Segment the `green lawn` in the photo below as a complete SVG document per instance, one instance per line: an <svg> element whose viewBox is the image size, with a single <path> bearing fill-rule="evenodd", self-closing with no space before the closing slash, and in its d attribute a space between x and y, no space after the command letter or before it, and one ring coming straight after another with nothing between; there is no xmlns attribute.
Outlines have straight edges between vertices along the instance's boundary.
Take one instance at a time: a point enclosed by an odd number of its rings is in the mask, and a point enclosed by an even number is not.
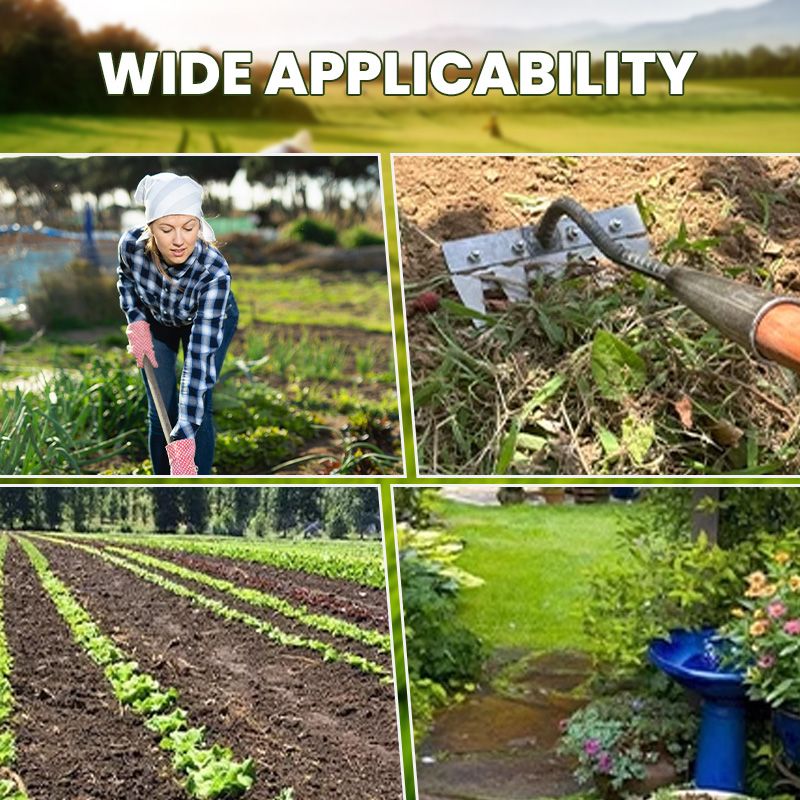
<svg viewBox="0 0 800 800"><path fill-rule="evenodd" d="M434 502L434 513L467 544L456 564L486 581L482 587L462 591L461 617L465 624L482 637L489 647L524 647L532 650L555 649L579 649L585 646L585 638L581 629L582 603L586 595L586 571L591 567L620 557L615 549L618 523L621 517L639 513L637 505L598 504L592 505L478 507L439 499Z"/></svg>
<svg viewBox="0 0 800 800"><path fill-rule="evenodd" d="M0 150L7 152L176 152L185 130L190 134L186 149L193 152L213 152L212 132L222 148L230 152L253 152L295 133L298 127L309 127L318 151L383 152L475 152L480 151L555 152L761 152L794 151L800 132L800 80L794 78L694 81L689 74L684 97L670 97L662 85L652 84L646 97L490 97L458 96L383 97L377 86L369 87L362 97L347 97L340 86L331 87L324 97L304 99L318 119L309 125L269 120L156 119L77 117L23 114L0 116ZM496 114L502 137L490 137L486 123Z"/></svg>

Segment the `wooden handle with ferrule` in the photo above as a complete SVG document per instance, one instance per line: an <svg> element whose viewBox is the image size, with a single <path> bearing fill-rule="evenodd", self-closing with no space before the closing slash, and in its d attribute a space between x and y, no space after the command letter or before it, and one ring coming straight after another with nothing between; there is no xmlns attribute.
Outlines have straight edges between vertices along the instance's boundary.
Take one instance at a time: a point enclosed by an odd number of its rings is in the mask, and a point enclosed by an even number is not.
<svg viewBox="0 0 800 800"><path fill-rule="evenodd" d="M800 305L788 302L776 304L767 310L758 323L755 333L755 342L759 352L767 358L800 373Z"/></svg>

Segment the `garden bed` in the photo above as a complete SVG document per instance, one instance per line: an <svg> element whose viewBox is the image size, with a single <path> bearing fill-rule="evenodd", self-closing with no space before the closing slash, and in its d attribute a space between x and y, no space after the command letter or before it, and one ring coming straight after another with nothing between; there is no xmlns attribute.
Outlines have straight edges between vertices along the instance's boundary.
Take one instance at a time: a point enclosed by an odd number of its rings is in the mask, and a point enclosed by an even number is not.
<svg viewBox="0 0 800 800"><path fill-rule="evenodd" d="M272 800L283 787L292 786L297 797L378 798L400 797L399 750L396 735L393 686L347 663L324 663L321 653L299 647L285 647L234 620L228 621L125 570L63 543L56 544L37 538L36 544L50 561L52 571L65 582L94 619L126 652L134 654L142 669L153 675L163 686L174 686L193 724L206 726L209 738L225 742L238 755L254 757L258 782L247 795L255 800ZM227 596L190 584L207 597L235 607ZM41 652L48 640L39 634L31 636ZM173 797L155 790L148 798Z"/></svg>
<svg viewBox="0 0 800 800"><path fill-rule="evenodd" d="M29 560L16 545L11 544L5 568L5 626L14 664L11 680L19 710L13 720L17 745L16 767L32 800L81 797L87 800L106 800L122 793L131 800L184 800L186 795L170 775L169 756L158 749L156 741L130 714L122 714L100 670L89 661L73 641L66 626L41 588Z"/></svg>

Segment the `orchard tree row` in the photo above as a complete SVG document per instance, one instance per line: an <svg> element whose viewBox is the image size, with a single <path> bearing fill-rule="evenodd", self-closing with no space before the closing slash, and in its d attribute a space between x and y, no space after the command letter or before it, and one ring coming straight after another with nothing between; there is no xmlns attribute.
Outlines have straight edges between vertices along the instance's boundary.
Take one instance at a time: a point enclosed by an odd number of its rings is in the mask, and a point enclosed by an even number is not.
<svg viewBox="0 0 800 800"><path fill-rule="evenodd" d="M8 529L83 532L151 532L266 537L345 538L380 537L381 529L378 491L368 487L302 487L16 487L0 489L0 529Z"/></svg>

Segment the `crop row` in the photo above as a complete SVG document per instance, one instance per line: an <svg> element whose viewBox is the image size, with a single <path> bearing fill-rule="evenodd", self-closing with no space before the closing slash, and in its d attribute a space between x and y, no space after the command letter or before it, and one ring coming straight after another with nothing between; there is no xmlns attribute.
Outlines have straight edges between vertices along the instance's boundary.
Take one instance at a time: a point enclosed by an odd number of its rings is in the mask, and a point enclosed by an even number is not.
<svg viewBox="0 0 800 800"><path fill-rule="evenodd" d="M115 544L133 545L207 555L228 557L294 571L300 571L335 579L340 579L375 588L385 588L385 583L382 550L378 543L327 541L302 542L244 541L240 539L200 537L114 534L103 534L101 538Z"/></svg>
<svg viewBox="0 0 800 800"><path fill-rule="evenodd" d="M309 627L376 647L384 652L391 652L391 641L389 636L374 630L367 629L333 616L310 612L305 605L296 606L284 599L272 594L249 588L237 586L233 582L218 578L201 571L192 569L127 548L111 546L106 551L116 553L131 560L200 584L205 585L232 596L248 604L274 611L290 619L296 620Z"/></svg>
<svg viewBox="0 0 800 800"><path fill-rule="evenodd" d="M254 763L249 758L241 762L234 760L231 749L215 744L205 747L205 729L189 726L187 711L179 707L177 689L171 688L163 689L154 677L145 672L120 649L112 639L104 635L88 613L73 596L68 588L50 569L47 559L29 539L19 539L21 545L30 559L44 589L67 624L75 640L93 661L102 668L120 704L143 718L145 726L160 736L159 747L172 753L172 766L183 778L183 785L188 795L199 800L241 797L255 782ZM292 796L283 792L284 800Z"/></svg>
<svg viewBox="0 0 800 800"><path fill-rule="evenodd" d="M11 770L16 758L15 737L9 722L14 709L14 698L10 678L13 660L9 651L5 633L3 593L3 577L5 559L8 543L8 536L3 534L0 538L0 766L10 777L0 777L0 800L27 800L27 794L20 780Z"/></svg>
<svg viewBox="0 0 800 800"><path fill-rule="evenodd" d="M98 557L109 563L127 570L141 578L174 594L189 600L228 621L235 621L244 624L283 646L308 649L320 653L324 661L343 662L363 672L384 676L384 680L391 681L391 677L383 666L362 656L338 649L322 641L285 632L271 623L234 608L167 578L160 574L152 572L137 564L107 551L58 537L36 535L35 538L76 549Z"/></svg>

